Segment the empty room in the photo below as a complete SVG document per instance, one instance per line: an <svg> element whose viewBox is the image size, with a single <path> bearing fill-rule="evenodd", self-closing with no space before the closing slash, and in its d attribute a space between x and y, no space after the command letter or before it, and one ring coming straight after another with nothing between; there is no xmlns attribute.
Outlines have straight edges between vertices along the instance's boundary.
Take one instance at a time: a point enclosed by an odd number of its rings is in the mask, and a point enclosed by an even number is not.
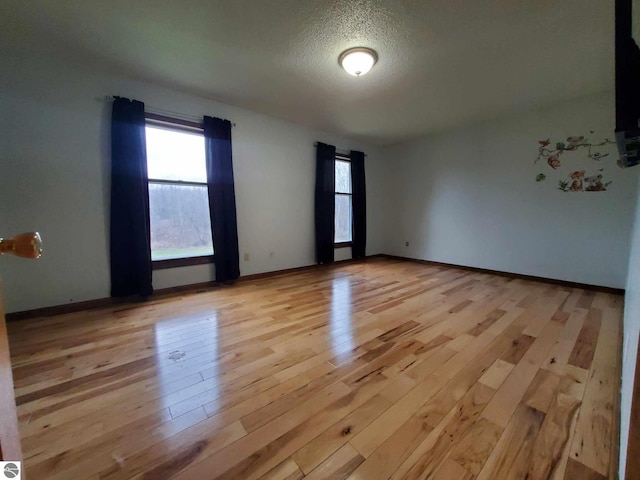
<svg viewBox="0 0 640 480"><path fill-rule="evenodd" d="M448 0L2 0L0 8L0 479L94 480L137 479L339 480L428 479L447 480L640 479L640 189L640 2L634 0L492 1Z"/></svg>

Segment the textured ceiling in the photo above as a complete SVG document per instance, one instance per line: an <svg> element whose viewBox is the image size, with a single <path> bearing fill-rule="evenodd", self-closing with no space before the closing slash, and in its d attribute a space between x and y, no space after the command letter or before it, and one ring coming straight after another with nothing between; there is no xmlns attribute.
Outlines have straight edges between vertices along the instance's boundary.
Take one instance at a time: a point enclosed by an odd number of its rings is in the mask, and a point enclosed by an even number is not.
<svg viewBox="0 0 640 480"><path fill-rule="evenodd" d="M437 130L613 88L613 0L431 0L413 1L383 0L55 0L1 0L0 5L0 52L81 62L317 128L381 144L389 144ZM379 53L379 62L366 77L354 78L338 67L337 58L344 49L355 46L369 46Z"/></svg>

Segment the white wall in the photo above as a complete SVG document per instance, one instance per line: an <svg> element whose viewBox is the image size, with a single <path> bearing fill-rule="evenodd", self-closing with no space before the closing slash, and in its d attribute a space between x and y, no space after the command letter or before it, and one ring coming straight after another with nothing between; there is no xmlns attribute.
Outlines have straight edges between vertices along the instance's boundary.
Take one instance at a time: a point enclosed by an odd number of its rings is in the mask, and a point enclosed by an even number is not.
<svg viewBox="0 0 640 480"><path fill-rule="evenodd" d="M558 181L545 163L534 165L539 139L564 140L571 135L584 135L595 140L608 136L613 139L614 121L613 92L562 104L553 108L448 131L386 149L388 177L384 252L396 255L611 287L625 288L630 234L633 219L638 168L623 170L615 166L615 146L609 147L610 157L601 161L607 176L613 183L606 192L563 192L557 189ZM584 159L584 152L568 152L561 158L565 172L586 168L589 174L596 162ZM548 174L547 180L537 184L534 179L539 171Z"/></svg>
<svg viewBox="0 0 640 480"><path fill-rule="evenodd" d="M640 328L640 192L639 192L633 231L631 239L631 250L629 262L629 271L626 286L623 337L622 381L621 396L621 437L619 470L621 480L625 478L625 472L631 408L636 360Z"/></svg>
<svg viewBox="0 0 640 480"><path fill-rule="evenodd" d="M6 235L37 229L43 236L45 252L39 261L26 261L5 255L0 262L0 273L4 282L6 309L10 312L107 297L109 292L108 242L109 182L109 127L110 105L103 100L106 95L120 95L144 101L149 107L191 115L211 115L229 119L237 124L232 133L241 271L243 275L314 264L313 194L315 173L315 141L330 143L342 148L363 150L368 154L366 162L368 214L368 236L367 255L381 252L381 157L377 149L339 137L328 135L235 107L98 71L85 71L75 66L52 64L46 61L3 58L3 73L0 78L0 234ZM213 280L213 269L207 265L154 272L154 288ZM241 261L245 252L250 254L250 262Z"/></svg>

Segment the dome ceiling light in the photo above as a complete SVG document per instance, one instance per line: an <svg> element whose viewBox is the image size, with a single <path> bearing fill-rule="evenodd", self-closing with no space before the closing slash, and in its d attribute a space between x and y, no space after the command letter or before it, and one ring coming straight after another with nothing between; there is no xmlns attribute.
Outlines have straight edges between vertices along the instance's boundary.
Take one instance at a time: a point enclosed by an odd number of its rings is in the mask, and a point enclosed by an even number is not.
<svg viewBox="0 0 640 480"><path fill-rule="evenodd" d="M339 64L350 74L359 77L366 74L374 65L377 61L377 55L375 51L371 49L363 47L356 47L344 51L339 57Z"/></svg>

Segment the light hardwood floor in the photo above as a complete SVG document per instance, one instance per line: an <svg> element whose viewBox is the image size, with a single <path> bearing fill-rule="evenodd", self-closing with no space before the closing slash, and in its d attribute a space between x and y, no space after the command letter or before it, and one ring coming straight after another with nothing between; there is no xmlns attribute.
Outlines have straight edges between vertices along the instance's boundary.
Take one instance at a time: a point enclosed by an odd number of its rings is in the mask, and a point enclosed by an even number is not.
<svg viewBox="0 0 640 480"><path fill-rule="evenodd" d="M29 479L301 479L547 479L615 479L617 470L619 363L623 297L457 269L384 259L304 271L150 302L8 324L24 455Z"/></svg>

